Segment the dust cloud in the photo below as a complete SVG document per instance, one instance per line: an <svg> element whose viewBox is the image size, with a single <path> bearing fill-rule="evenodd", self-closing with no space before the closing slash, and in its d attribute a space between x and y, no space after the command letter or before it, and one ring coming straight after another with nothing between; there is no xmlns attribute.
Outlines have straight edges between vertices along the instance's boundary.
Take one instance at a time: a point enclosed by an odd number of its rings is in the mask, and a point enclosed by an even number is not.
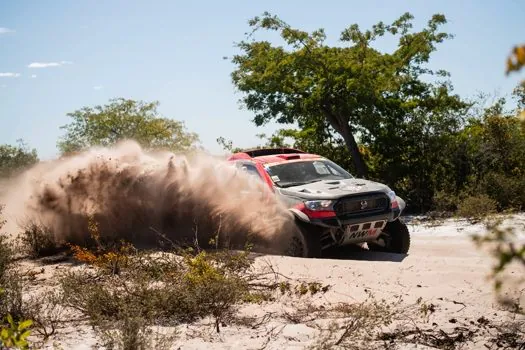
<svg viewBox="0 0 525 350"><path fill-rule="evenodd" d="M40 163L0 188L0 203L5 204L4 215L9 224L4 229L14 233L29 222L38 223L53 235L54 240L60 244L67 242L85 244L89 243L88 217L94 218L98 225L101 239L110 241L124 239L138 246L153 246L166 243L175 244L193 244L197 241L199 245L205 247L212 237L218 237L219 246L239 247L250 241L261 251L281 253L292 217L261 181L237 169L225 161L205 154L177 155L168 152L150 153L143 151L139 145L132 141L125 141L111 148L94 148L74 156Z"/></svg>

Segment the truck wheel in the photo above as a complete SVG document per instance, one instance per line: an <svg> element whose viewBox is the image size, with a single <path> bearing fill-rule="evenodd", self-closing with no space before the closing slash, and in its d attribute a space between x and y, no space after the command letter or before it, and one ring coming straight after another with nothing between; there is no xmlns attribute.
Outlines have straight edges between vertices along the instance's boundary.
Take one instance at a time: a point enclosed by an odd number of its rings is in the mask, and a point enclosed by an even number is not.
<svg viewBox="0 0 525 350"><path fill-rule="evenodd" d="M368 244L369 250L402 254L407 254L410 247L410 234L407 226L399 218L394 221L387 223L382 233L379 237L376 242L369 242Z"/></svg>
<svg viewBox="0 0 525 350"><path fill-rule="evenodd" d="M321 241L320 243L321 232L313 226L296 219L289 245L286 250L286 255L296 257L313 258L317 258L321 256Z"/></svg>

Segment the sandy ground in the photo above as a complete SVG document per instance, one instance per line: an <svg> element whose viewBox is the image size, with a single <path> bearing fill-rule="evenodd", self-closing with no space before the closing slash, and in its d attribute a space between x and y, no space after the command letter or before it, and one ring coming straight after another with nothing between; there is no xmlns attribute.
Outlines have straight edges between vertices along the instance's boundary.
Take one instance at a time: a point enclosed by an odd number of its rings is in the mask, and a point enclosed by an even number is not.
<svg viewBox="0 0 525 350"><path fill-rule="evenodd" d="M292 278L305 278L333 286L326 295L315 297L318 302L359 302L365 299L368 289L378 298L383 298L401 305L413 305L419 297L426 303L434 305L435 310L426 321L420 321L423 327L451 327L474 322L482 316L501 322L517 315L503 310L497 303L491 281L487 279L494 261L487 253L476 249L470 238L471 234L483 232L483 224L472 225L464 221L448 220L437 226L432 227L409 219L409 227L412 234L412 245L408 256L362 252L347 253L324 259L301 259L273 256L257 257L260 263L268 261L281 273ZM314 343L319 337L319 332L306 324L286 324L276 321L271 321L266 325L257 329L249 329L233 326L223 328L220 335L214 334L212 327L202 325L181 328L182 334L173 349L256 349L264 347L268 349L303 349ZM89 329L62 329L57 337L48 341L47 348L52 349L59 344L64 349L89 349L97 344ZM509 296L521 298L521 304L525 304L525 284L518 279L525 277L521 266L513 266L508 271L509 283L513 289ZM525 240L525 214L514 215L509 222L518 234L517 240ZM243 313L259 314L283 309L281 305L276 304L263 307L249 306ZM483 339L476 342L464 344L464 349L484 349ZM209 335L204 338L193 338L188 335L191 331L200 331ZM399 349L424 349L429 347L400 344ZM51 265L44 268L52 270L57 268Z"/></svg>

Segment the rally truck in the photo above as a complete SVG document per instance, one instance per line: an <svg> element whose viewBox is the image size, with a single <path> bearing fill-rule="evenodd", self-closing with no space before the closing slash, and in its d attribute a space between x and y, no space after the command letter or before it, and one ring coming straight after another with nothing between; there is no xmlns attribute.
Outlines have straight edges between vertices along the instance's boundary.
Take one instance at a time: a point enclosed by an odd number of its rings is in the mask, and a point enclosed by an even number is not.
<svg viewBox="0 0 525 350"><path fill-rule="evenodd" d="M401 254L407 254L410 246L410 235L407 226L399 216L405 207L405 201L386 185L376 182L355 177L334 162L322 156L291 148L264 148L247 150L232 154L227 160L239 168L263 181L269 189L293 214L295 218L294 235L285 251L289 255L300 257L320 257L328 248L367 244L369 250Z"/></svg>

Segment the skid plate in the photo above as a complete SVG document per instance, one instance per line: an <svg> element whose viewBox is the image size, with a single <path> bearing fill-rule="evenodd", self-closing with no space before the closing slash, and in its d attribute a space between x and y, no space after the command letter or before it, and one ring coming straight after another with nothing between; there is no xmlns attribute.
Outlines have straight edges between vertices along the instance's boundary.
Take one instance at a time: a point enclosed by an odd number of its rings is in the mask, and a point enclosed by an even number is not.
<svg viewBox="0 0 525 350"><path fill-rule="evenodd" d="M344 228L344 232L341 238L340 244L343 245L358 243L374 240L378 237L384 228L386 224L386 220L381 220L379 221L365 222L365 223L350 225Z"/></svg>

